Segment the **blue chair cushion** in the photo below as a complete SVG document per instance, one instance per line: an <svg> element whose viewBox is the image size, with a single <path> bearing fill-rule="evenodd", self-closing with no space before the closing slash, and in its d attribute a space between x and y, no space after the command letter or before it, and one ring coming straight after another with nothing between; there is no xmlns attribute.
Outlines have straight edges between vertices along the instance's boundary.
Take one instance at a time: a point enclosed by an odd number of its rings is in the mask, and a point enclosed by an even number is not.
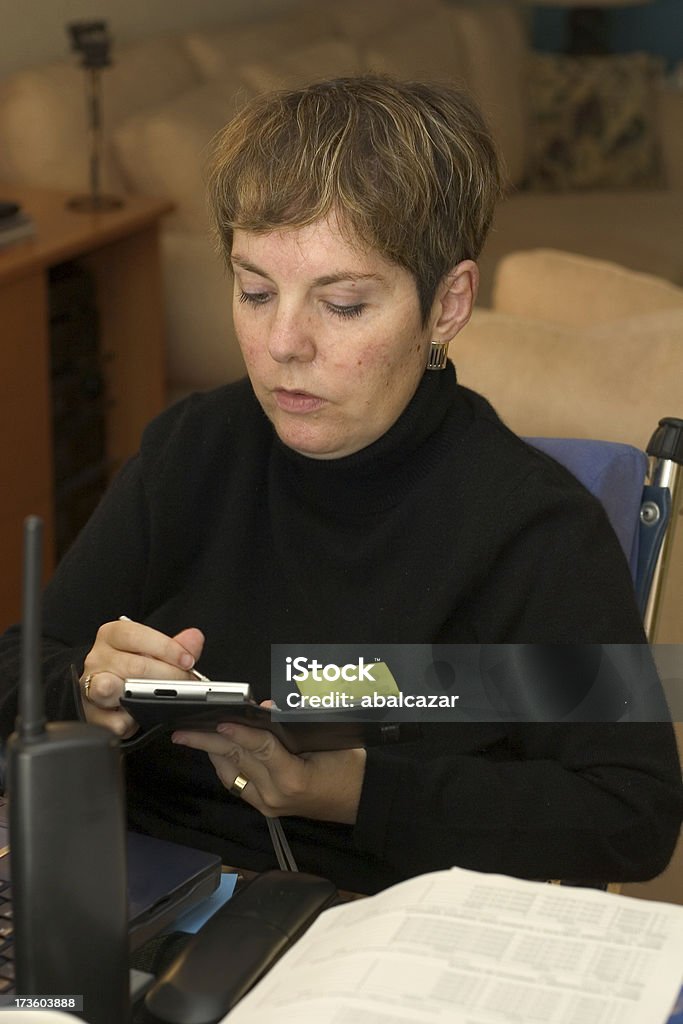
<svg viewBox="0 0 683 1024"><path fill-rule="evenodd" d="M634 579L637 573L639 519L643 488L649 460L644 452L630 445L592 440L557 438L524 438L527 443L552 457L570 471L603 505L625 553Z"/></svg>

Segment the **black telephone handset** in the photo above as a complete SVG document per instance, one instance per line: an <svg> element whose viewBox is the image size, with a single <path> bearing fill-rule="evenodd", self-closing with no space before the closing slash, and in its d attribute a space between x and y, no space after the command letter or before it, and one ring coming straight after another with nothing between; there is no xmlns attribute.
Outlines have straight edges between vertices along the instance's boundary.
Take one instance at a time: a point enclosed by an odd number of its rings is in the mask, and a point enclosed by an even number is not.
<svg viewBox="0 0 683 1024"><path fill-rule="evenodd" d="M299 872L270 871L257 876L236 893L202 928L187 944L182 953L146 993L145 1006L152 1019L173 1024L216 1024L300 937L322 911L332 904L337 896L337 888L327 879Z"/></svg>

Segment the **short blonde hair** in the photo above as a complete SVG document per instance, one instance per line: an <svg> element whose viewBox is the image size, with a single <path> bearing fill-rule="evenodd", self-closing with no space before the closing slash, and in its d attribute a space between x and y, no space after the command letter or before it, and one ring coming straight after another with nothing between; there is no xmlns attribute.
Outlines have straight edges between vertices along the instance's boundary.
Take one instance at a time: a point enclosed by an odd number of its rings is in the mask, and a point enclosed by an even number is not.
<svg viewBox="0 0 683 1024"><path fill-rule="evenodd" d="M349 240L379 251L382 256L408 270L415 277L423 319L427 320L437 286L446 273L463 259L478 259L501 191L501 176L495 147L479 110L467 94L447 86L401 81L374 74L314 83L302 89L265 94L246 105L217 137L209 167L208 192L215 233L225 258L229 259L234 229L263 232L283 227L306 225L334 213Z"/></svg>

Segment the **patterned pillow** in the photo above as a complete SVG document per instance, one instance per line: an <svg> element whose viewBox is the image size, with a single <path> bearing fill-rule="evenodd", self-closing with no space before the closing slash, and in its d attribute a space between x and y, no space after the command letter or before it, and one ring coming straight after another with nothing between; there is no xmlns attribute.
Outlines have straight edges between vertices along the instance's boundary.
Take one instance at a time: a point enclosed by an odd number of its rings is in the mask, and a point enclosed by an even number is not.
<svg viewBox="0 0 683 1024"><path fill-rule="evenodd" d="M658 58L639 53L603 56L532 55L530 66L530 108L531 114L529 188L552 190L657 186L662 183L656 132L656 86L662 74L662 63Z"/></svg>

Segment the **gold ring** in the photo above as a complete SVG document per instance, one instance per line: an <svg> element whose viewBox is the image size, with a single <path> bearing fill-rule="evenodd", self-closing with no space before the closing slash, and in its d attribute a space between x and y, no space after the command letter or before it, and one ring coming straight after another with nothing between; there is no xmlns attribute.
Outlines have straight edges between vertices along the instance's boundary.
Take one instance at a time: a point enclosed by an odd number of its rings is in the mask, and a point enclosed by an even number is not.
<svg viewBox="0 0 683 1024"><path fill-rule="evenodd" d="M95 673L90 673L85 676L83 683L83 689L84 695L86 700L89 700L89 693L92 680Z"/></svg>
<svg viewBox="0 0 683 1024"><path fill-rule="evenodd" d="M240 796L247 785L249 781L245 776L238 774L232 784L229 788L229 792L236 796Z"/></svg>

